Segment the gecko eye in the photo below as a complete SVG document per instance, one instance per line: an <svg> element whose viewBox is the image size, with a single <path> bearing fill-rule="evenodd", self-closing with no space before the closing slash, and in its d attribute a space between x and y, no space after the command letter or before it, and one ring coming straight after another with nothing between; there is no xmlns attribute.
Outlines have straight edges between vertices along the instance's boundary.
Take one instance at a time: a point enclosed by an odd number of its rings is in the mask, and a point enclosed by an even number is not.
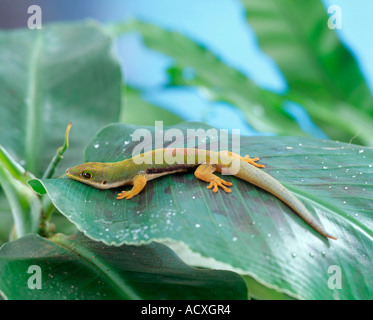
<svg viewBox="0 0 373 320"><path fill-rule="evenodd" d="M84 171L82 174L82 175L85 179L89 179L93 176L92 175L89 171Z"/></svg>

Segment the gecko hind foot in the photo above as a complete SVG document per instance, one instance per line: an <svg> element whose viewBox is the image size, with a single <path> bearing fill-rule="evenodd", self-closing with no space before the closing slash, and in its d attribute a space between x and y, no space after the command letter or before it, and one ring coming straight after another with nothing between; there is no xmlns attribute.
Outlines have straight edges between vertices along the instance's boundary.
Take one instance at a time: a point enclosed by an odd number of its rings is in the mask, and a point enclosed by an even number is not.
<svg viewBox="0 0 373 320"><path fill-rule="evenodd" d="M224 180L213 174L216 170L216 168L214 165L205 163L200 165L195 172L195 176L199 179L205 181L209 183L208 189L212 188L215 193L218 191L218 187L221 187L225 192L230 193L231 193L231 189L230 189L225 186L232 186L233 184Z"/></svg>
<svg viewBox="0 0 373 320"><path fill-rule="evenodd" d="M227 193L231 193L231 189L230 189L224 186L232 186L233 184L222 179L218 177L217 177L212 181L210 183L208 187L207 185L207 189L209 189L213 188L213 192L215 192L215 194L218 190L218 187L220 187Z"/></svg>
<svg viewBox="0 0 373 320"><path fill-rule="evenodd" d="M245 155L244 157L241 157L241 161L242 160L255 166L259 168L265 168L265 166L260 164L255 163L260 160L259 159L258 157L254 158L250 158L249 155Z"/></svg>
<svg viewBox="0 0 373 320"><path fill-rule="evenodd" d="M255 163L260 159L258 157L252 158L249 157L249 155L246 155L243 157L238 154L228 151L224 151L221 153L224 153L231 157L235 159L238 159L259 168L263 168L266 166L259 164Z"/></svg>

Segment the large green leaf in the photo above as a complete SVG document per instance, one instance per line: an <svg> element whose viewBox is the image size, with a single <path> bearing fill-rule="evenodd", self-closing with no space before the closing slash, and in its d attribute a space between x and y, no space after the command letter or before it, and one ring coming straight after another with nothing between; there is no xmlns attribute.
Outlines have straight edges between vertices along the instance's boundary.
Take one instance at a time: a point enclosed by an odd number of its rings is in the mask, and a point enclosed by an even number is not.
<svg viewBox="0 0 373 320"><path fill-rule="evenodd" d="M161 52L173 58L175 62L169 71L171 85L189 85L199 87L209 99L228 102L240 108L244 112L247 122L255 129L262 132L271 132L284 135L305 135L294 120L285 111L283 107L284 98L261 88L239 71L226 65L217 57L203 46L196 43L184 36L175 32L164 30L158 26L138 21L133 21L122 24L115 24L107 27L113 35L136 31L140 33L148 47Z"/></svg>
<svg viewBox="0 0 373 320"><path fill-rule="evenodd" d="M71 143L69 153L63 161L66 166L81 159L81 146L86 144L90 137L104 125L119 120L121 97L121 77L120 66L113 56L111 38L101 30L101 26L91 22L56 24L44 24L41 30L24 29L0 32L0 143L29 171L38 176L45 170L57 147L61 145L67 124L72 120Z"/></svg>
<svg viewBox="0 0 373 320"><path fill-rule="evenodd" d="M336 241L326 239L315 232L288 207L272 195L250 184L232 177L226 178L234 184L231 195L221 191L216 194L206 189L206 183L196 179L193 174L174 174L149 182L141 194L128 201L116 201L116 194L121 190L99 190L69 179L35 180L29 182L37 192L48 193L56 207L82 231L91 238L115 245L165 240L184 243L188 249L200 255L200 264L205 266L205 257L224 267L250 276L265 286L298 298L318 299L349 298L360 299L373 297L372 269L373 231L373 150L355 145L311 138L281 137L241 137L241 154L261 157L261 162L267 166L264 170L280 181L299 198L320 221L328 232L337 237ZM111 162L130 157L135 144L130 136L137 127L119 124L107 126L92 139L86 150L85 161ZM328 267L336 264L342 269L342 290L332 290L328 288ZM196 123L184 123L174 127L184 130L210 127Z"/></svg>
<svg viewBox="0 0 373 320"><path fill-rule="evenodd" d="M139 243L165 239L182 242L193 252L198 253L201 258L200 265L205 265L204 257L212 258L224 267L252 277L265 286L295 297L315 299L350 298L371 298L373 285L370 271L372 266L373 232L373 153L372 149L330 141L308 138L280 137L241 137L241 153L262 157L261 162L266 165L265 171L274 176L299 197L330 233L338 237L338 241L329 241L316 233L277 198L247 183L232 177L227 178L235 184L230 195L219 191L217 195L206 189L206 183L199 181L191 174L176 174L157 179L149 183L143 193L128 201L116 201L116 194L121 190L98 190L69 179L35 180L29 183L39 192L47 192L58 209L91 238L110 244ZM136 143L131 141L131 133L139 127L123 125L110 125L102 130L87 146L85 160L110 162L130 157ZM339 265L343 273L343 290L332 290L328 288L328 268L332 265ZM210 127L196 123L186 123L173 127L184 130Z"/></svg>
<svg viewBox="0 0 373 320"><path fill-rule="evenodd" d="M69 237L57 234L49 241L34 234L3 245L0 250L0 271L4 276L0 278L0 292L6 299L66 299L70 300L81 299L247 299L247 288L242 278L234 273L227 271L201 270L187 266L168 248L161 244L154 243L142 246L129 246L111 247L87 238L80 234ZM36 285L38 281L30 277L36 276L36 269L40 270L40 277L41 289L29 288L27 284ZM30 266L34 267L28 273Z"/></svg>
<svg viewBox="0 0 373 320"><path fill-rule="evenodd" d="M326 10L321 1L281 0L271 0L267 1L255 0L242 0L247 14L248 21L257 34L259 43L264 52L274 59L283 73L289 86L288 96L304 106L318 125L332 138L348 141L357 134L356 142L373 145L373 99L369 90L354 58L339 40L334 30L328 28L328 18Z"/></svg>

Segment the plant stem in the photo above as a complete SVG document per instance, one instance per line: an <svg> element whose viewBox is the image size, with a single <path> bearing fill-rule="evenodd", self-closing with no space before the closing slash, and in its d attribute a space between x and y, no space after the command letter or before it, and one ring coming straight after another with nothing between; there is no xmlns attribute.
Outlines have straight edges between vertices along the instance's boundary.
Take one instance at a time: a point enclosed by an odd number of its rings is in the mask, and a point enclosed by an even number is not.
<svg viewBox="0 0 373 320"><path fill-rule="evenodd" d="M55 208L52 202L49 197L50 196L44 195L41 199L43 210L40 221L40 228L39 233L43 236L49 237L53 231L54 227L50 224L50 220ZM66 128L64 144L57 149L56 153L49 164L42 178L43 179L48 179L52 178L59 163L62 159L65 152L68 148L69 144L69 134L72 123L70 122Z"/></svg>
<svg viewBox="0 0 373 320"><path fill-rule="evenodd" d="M43 179L48 179L52 178L59 163L62 160L64 152L68 149L69 143L68 139L69 135L69 133L72 123L70 122L67 127L65 134L65 138L64 145L57 149L56 153L49 164L42 178Z"/></svg>

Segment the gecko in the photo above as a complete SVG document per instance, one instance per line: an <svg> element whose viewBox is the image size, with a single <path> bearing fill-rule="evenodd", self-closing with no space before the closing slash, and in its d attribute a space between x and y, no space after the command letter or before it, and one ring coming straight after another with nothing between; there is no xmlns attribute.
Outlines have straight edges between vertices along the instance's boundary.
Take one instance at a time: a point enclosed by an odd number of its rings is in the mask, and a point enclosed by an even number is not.
<svg viewBox="0 0 373 320"><path fill-rule="evenodd" d="M336 240L337 238L326 232L298 198L297 198L277 180L261 169L266 166L257 163L260 158L251 158L247 155L243 157L230 151L214 151L202 149L184 148L164 148L146 152L125 160L114 162L89 162L67 169L65 173L67 177L95 188L102 189L118 188L127 185L132 185L132 189L118 193L116 200L125 199L129 200L141 192L149 181L162 176L179 172L185 172L196 167L194 174L199 179L210 184L206 187L216 193L220 187L227 193L231 193L232 182L225 181L213 173L232 168L233 161L239 161L239 167L233 175L254 185L272 194L282 201L292 209L310 226L324 237ZM165 162L166 156L178 156L182 160L172 164ZM162 161L154 161L154 159L162 159Z"/></svg>

